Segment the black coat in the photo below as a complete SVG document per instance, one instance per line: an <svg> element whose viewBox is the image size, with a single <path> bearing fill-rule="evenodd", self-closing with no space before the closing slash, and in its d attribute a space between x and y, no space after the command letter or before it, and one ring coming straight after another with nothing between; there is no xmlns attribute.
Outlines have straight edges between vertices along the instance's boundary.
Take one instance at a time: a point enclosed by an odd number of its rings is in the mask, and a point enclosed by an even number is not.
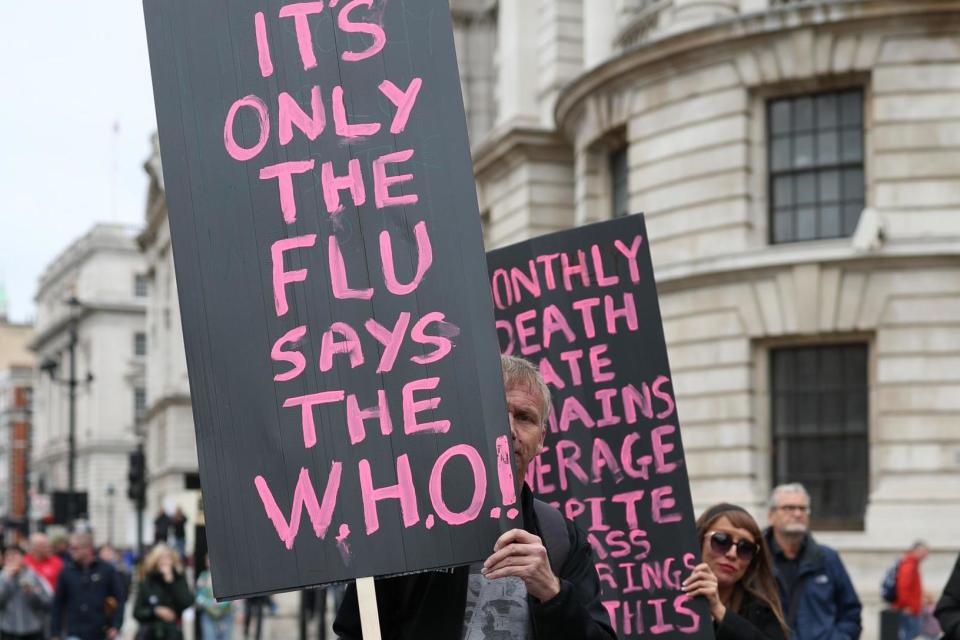
<svg viewBox="0 0 960 640"><path fill-rule="evenodd" d="M182 636L179 623L183 611L193 604L194 598L182 573L175 573L173 582L167 583L158 571L149 572L139 586L133 614L142 626L137 638L145 640L179 640ZM176 611L177 619L174 623L165 622L155 615L154 610L156 606L164 606Z"/></svg>
<svg viewBox="0 0 960 640"><path fill-rule="evenodd" d="M382 637L386 640L415 639L459 640L462 636L470 567L463 566L449 571L431 571L376 581L376 594ZM601 599L600 586L595 567L593 554L585 535L570 521L565 521L571 549L557 576L561 579L561 593L546 603L541 603L528 595L529 610L535 638L539 640L608 640L616 637ZM350 583L334 624L334 631L345 640L362 639L355 583ZM522 496L525 530L539 536L541 529L534 510L532 494L525 485Z"/></svg>
<svg viewBox="0 0 960 640"><path fill-rule="evenodd" d="M960 640L960 555L958 558L941 597L936 606L935 615L944 633L943 640Z"/></svg>
<svg viewBox="0 0 960 640"><path fill-rule="evenodd" d="M71 561L67 562L58 577L51 617L51 635L60 637L75 636L84 640L102 640L107 628L120 629L123 620L124 602L116 572L113 566L95 558L88 566L82 566ZM113 606L108 607L108 601L111 597ZM107 615L108 608L111 612Z"/></svg>
<svg viewBox="0 0 960 640"><path fill-rule="evenodd" d="M716 640L787 640L784 632L772 610L766 604L746 594L744 601L740 607L740 613L735 613L729 607L721 623L715 626Z"/></svg>

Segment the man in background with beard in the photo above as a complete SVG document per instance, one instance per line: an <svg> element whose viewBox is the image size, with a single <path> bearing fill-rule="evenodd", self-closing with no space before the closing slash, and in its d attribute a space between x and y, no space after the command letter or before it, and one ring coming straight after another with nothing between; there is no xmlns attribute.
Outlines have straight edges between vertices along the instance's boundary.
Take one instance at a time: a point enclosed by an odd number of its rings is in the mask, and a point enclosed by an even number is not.
<svg viewBox="0 0 960 640"><path fill-rule="evenodd" d="M794 640L856 640L861 634L861 604L845 568L836 551L829 547L817 543L809 532L810 510L810 496L802 484L794 483L775 487L770 497L768 517L770 526L765 533L772 552L783 610Z"/></svg>

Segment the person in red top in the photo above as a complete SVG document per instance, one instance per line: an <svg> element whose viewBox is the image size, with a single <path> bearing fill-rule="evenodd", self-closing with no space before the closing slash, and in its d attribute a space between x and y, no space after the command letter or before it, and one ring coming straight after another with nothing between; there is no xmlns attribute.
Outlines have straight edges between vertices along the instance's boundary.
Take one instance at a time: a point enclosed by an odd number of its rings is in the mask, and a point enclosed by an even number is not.
<svg viewBox="0 0 960 640"><path fill-rule="evenodd" d="M919 566L929 553L929 548L923 541L917 541L901 560L897 571L896 596L893 607L901 612L900 636L899 640L912 640L919 635L921 627L921 614L923 607L923 590Z"/></svg>
<svg viewBox="0 0 960 640"><path fill-rule="evenodd" d="M38 532L30 535L28 552L23 559L24 563L40 576L49 584L51 591L55 590L59 574L63 567L63 561L57 556L52 553L52 549L46 534Z"/></svg>

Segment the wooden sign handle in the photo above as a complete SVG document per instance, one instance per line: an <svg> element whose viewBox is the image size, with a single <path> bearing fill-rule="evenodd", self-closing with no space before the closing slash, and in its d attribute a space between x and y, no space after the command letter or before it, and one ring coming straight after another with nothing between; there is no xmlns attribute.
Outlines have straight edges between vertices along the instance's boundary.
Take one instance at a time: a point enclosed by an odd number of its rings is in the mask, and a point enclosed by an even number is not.
<svg viewBox="0 0 960 640"><path fill-rule="evenodd" d="M365 640L381 640L381 635L379 621L374 577L356 578L356 585L362 633Z"/></svg>

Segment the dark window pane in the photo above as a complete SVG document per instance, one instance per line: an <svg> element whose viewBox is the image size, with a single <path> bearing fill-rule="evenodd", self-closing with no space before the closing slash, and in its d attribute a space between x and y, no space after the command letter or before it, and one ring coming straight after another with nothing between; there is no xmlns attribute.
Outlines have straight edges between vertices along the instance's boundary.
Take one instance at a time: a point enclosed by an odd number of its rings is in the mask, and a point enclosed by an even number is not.
<svg viewBox="0 0 960 640"><path fill-rule="evenodd" d="M857 203L849 204L850 203L844 205L843 210L843 231L845 236L850 236L855 232L863 207L863 203Z"/></svg>
<svg viewBox="0 0 960 640"><path fill-rule="evenodd" d="M838 202L840 199L840 171L824 171L819 173L818 179L819 191L819 202Z"/></svg>
<svg viewBox="0 0 960 640"><path fill-rule="evenodd" d="M833 390L842 384L842 352L835 349L822 349L819 351L818 370L818 376L819 388L822 390Z"/></svg>
<svg viewBox="0 0 960 640"><path fill-rule="evenodd" d="M818 427L817 423L818 419L818 399L816 394L810 393L801 393L797 395L797 403L796 412L797 416L796 429L796 434L807 435L816 434Z"/></svg>
<svg viewBox="0 0 960 640"><path fill-rule="evenodd" d="M137 297L146 297L148 294L148 280L146 276L141 274L135 275L134 290L134 295Z"/></svg>
<svg viewBox="0 0 960 640"><path fill-rule="evenodd" d="M778 434L785 434L791 432L791 426L793 422L793 396L789 394L778 394L774 404L774 418L775 428Z"/></svg>
<svg viewBox="0 0 960 640"><path fill-rule="evenodd" d="M869 415L866 370L867 349L863 344L775 349L771 351L771 388L777 390L772 395L772 476L775 482L798 481L805 484L813 500L813 527L850 529L863 527L869 472L867 421Z"/></svg>
<svg viewBox="0 0 960 640"><path fill-rule="evenodd" d="M843 364L843 374L848 385L853 385L866 386L867 353L864 348L857 346L846 346L841 353Z"/></svg>
<svg viewBox="0 0 960 640"><path fill-rule="evenodd" d="M785 133L791 131L791 106L789 100L779 100L771 103L770 110L770 131L772 134Z"/></svg>
<svg viewBox="0 0 960 640"><path fill-rule="evenodd" d="M819 210L820 221L819 230L819 235L823 238L834 238L842 236L842 223L841 208L836 205L820 205Z"/></svg>
<svg viewBox="0 0 960 640"><path fill-rule="evenodd" d="M791 139L787 137L774 139L771 154L771 170L776 171L787 169L791 166Z"/></svg>
<svg viewBox="0 0 960 640"><path fill-rule="evenodd" d="M793 105L794 111L794 125L795 131L809 131L813 129L813 102L812 98L806 97L796 98Z"/></svg>
<svg viewBox="0 0 960 640"><path fill-rule="evenodd" d="M624 147L610 154L610 168L612 217L621 217L629 214L628 171L628 160L627 147Z"/></svg>
<svg viewBox="0 0 960 640"><path fill-rule="evenodd" d="M794 201L793 192L793 178L790 176L776 178L774 182L774 206L778 208L786 206L792 205Z"/></svg>
<svg viewBox="0 0 960 640"><path fill-rule="evenodd" d="M814 135L799 135L794 139L793 154L793 168L804 168L811 167L814 162Z"/></svg>
<svg viewBox="0 0 960 640"><path fill-rule="evenodd" d="M824 165L835 164L838 160L838 150L839 138L836 131L833 130L829 131L822 131L817 134L817 164Z"/></svg>
<svg viewBox="0 0 960 640"><path fill-rule="evenodd" d="M816 174L812 173L805 173L797 176L796 183L795 199L797 203L804 204L811 204L816 202L817 195L816 186Z"/></svg>
<svg viewBox="0 0 960 640"><path fill-rule="evenodd" d="M845 406L846 400L843 392L828 392L823 394L820 400L821 408L821 424L825 433L842 431L844 427Z"/></svg>
<svg viewBox="0 0 960 640"><path fill-rule="evenodd" d="M842 194L844 200L862 200L864 192L864 178L862 169L848 169L843 172L843 185Z"/></svg>
<svg viewBox="0 0 960 640"><path fill-rule="evenodd" d="M846 162L862 161L862 149L863 143L861 130L856 129L854 130L844 130L841 134L841 161Z"/></svg>
<svg viewBox="0 0 960 640"><path fill-rule="evenodd" d="M777 209L774 216L773 233L774 242L789 242L793 240L793 232L792 225L793 217L791 208Z"/></svg>
<svg viewBox="0 0 960 640"><path fill-rule="evenodd" d="M816 101L817 109L816 113L818 130L837 126L838 120L838 102L836 94L825 94L817 97Z"/></svg>
<svg viewBox="0 0 960 640"><path fill-rule="evenodd" d="M863 177L864 137L862 126L863 98L859 89L769 101L768 106L770 137L768 145L770 233L771 242L788 242L840 237L851 233L850 224L855 224L860 212L853 213L853 204L863 207L865 190Z"/></svg>
<svg viewBox="0 0 960 640"><path fill-rule="evenodd" d="M817 237L817 227L816 223L817 215L817 210L812 207L802 207L797 209L796 236L796 240L810 240Z"/></svg>
<svg viewBox="0 0 960 640"><path fill-rule="evenodd" d="M796 388L799 390L806 390L816 388L819 373L817 353L815 349L800 349L796 351L797 367L797 377Z"/></svg>
<svg viewBox="0 0 960 640"><path fill-rule="evenodd" d="M772 368L774 377L774 385L772 388L777 391L790 391L795 387L794 374L794 364L793 351L789 350L775 350L773 353L773 364Z"/></svg>
<svg viewBox="0 0 960 640"><path fill-rule="evenodd" d="M862 94L858 91L844 93L840 95L840 119L841 125L858 125L862 123Z"/></svg>

